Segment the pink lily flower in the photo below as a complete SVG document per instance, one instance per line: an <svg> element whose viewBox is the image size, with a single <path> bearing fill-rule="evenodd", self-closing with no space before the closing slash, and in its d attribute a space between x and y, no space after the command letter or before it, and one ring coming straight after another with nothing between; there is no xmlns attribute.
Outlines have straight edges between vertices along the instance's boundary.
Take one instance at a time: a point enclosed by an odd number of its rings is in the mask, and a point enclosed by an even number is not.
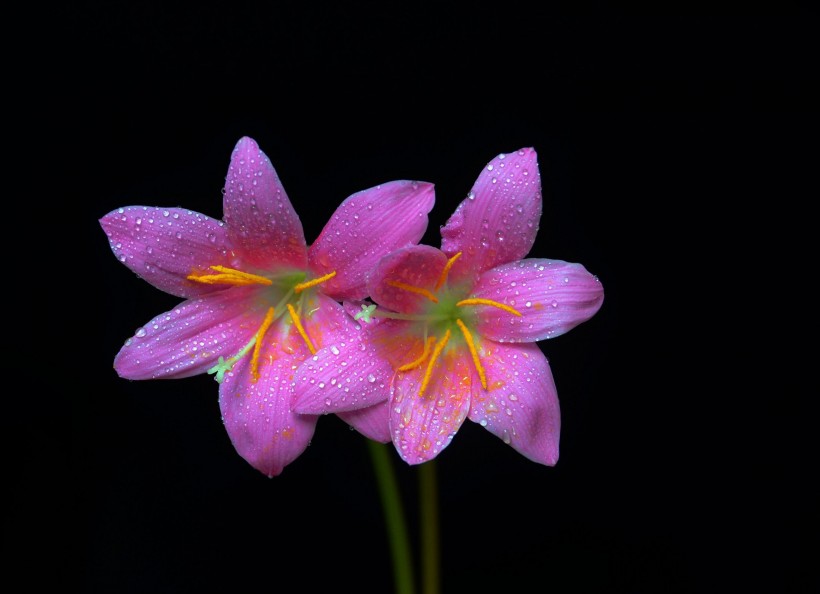
<svg viewBox="0 0 820 594"><path fill-rule="evenodd" d="M437 456L451 441L466 418L481 425L529 459L547 465L555 465L559 454L560 416L556 387L548 361L536 342L561 335L590 318L601 308L604 294L601 282L580 264L526 257L534 243L542 208L541 184L536 152L530 147L507 155L500 154L483 168L471 191L442 229L442 249L421 245L405 247L381 259L368 280L369 294L375 304L362 304L357 316L363 329L347 340L347 349L333 354L324 349L305 362L298 372L295 411L312 414L362 409L382 415L398 453L409 464L420 464ZM343 374L348 382L364 387L354 394L328 389L329 379Z"/></svg>
<svg viewBox="0 0 820 594"><path fill-rule="evenodd" d="M417 243L425 232L435 195L431 184L397 180L353 194L341 204L314 243L308 248L300 221L270 161L252 138L242 137L233 150L224 190L222 221L186 209L137 206L119 208L99 219L114 253L122 263L158 289L185 299L180 305L152 319L129 338L114 359L114 368L121 377L133 380L183 378L205 373L214 374L219 384L219 401L223 422L237 452L256 469L269 476L276 476L305 450L314 433L318 416L295 414L292 409L293 375L300 363L354 325L339 301L366 297L366 275L385 253ZM383 439L366 414L351 413L349 421L366 436Z"/></svg>

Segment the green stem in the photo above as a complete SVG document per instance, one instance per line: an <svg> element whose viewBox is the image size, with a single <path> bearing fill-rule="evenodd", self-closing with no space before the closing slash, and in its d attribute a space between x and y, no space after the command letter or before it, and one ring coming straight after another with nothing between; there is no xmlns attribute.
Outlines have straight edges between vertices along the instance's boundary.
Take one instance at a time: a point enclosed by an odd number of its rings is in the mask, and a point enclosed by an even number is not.
<svg viewBox="0 0 820 594"><path fill-rule="evenodd" d="M440 594L440 572L439 559L440 555L438 497L438 490L435 464L435 458L420 465L419 471L421 534L422 593L427 594Z"/></svg>
<svg viewBox="0 0 820 594"><path fill-rule="evenodd" d="M391 551L394 571L395 590L396 594L414 594L415 590L407 527L405 522L398 485L391 461L388 454L389 448L381 443L368 439L367 441L379 488Z"/></svg>

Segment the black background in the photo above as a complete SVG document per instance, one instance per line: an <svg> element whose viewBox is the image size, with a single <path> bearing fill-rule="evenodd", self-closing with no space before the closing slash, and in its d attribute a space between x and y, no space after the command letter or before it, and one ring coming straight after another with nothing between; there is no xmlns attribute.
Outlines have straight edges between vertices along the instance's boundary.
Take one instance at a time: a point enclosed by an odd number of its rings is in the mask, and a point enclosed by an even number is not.
<svg viewBox="0 0 820 594"><path fill-rule="evenodd" d="M539 152L545 208L532 256L580 262L601 279L607 297L595 318L555 340L540 343L552 366L562 406L561 459L553 469L530 462L469 421L435 462L440 487L442 592L718 592L758 585L771 592L809 592L815 582L817 518L812 426L807 403L817 390L796 373L814 347L794 348L811 338L811 282L796 258L814 251L807 205L817 191L798 182L817 163L810 150L817 119L811 19L800 13L672 17L616 13L593 4L585 15L528 5L455 10L394 3L364 11L348 5L198 6L176 11L156 2L58 10L54 37L35 35L50 47L43 69L20 68L23 109L9 115L44 132L19 135L25 163L34 166L18 205L52 232L27 251L37 257L35 304L42 327L24 329L21 358L36 361L32 383L16 390L7 424L25 436L8 451L12 485L5 542L28 586L53 581L86 592L226 592L343 589L366 593L392 592L392 575L380 504L364 440L333 416L321 418L309 449L278 477L268 480L236 455L221 422L213 378L129 383L112 370L113 357L136 328L180 301L153 288L116 261L97 220L112 209L126 205L183 206L220 219L223 182L232 148L241 135L252 136L271 159L312 242L341 200L353 192L393 179L419 179L436 184L436 202L424 242L439 246L439 230L491 157L530 145ZM417 539L417 470L394 457L413 539Z"/></svg>

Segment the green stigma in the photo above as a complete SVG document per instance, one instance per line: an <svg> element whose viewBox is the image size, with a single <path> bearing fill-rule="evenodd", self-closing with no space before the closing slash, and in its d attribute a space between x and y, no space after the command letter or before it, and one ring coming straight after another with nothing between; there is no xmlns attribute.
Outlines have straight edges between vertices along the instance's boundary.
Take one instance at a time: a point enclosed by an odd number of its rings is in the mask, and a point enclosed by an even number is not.
<svg viewBox="0 0 820 594"><path fill-rule="evenodd" d="M371 323L371 316L375 311L377 306L374 304L369 305L362 305L362 310L358 312L354 315L354 320L361 320L366 323Z"/></svg>

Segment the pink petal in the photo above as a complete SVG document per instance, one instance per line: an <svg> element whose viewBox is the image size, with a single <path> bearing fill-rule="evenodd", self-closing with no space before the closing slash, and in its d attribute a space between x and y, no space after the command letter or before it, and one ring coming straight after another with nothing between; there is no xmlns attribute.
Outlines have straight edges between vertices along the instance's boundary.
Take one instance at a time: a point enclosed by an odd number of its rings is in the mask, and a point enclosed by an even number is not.
<svg viewBox="0 0 820 594"><path fill-rule="evenodd" d="M352 323L347 334L338 336L337 342L329 343L301 365L294 376L295 390L294 410L301 413L321 414L362 409L387 400L394 373L393 358L405 356L409 350L411 339L403 337L401 330L408 322L385 320L376 325L362 327Z"/></svg>
<svg viewBox="0 0 820 594"><path fill-rule="evenodd" d="M315 293L303 301L300 319L304 329L317 352L322 349L343 341L350 333L355 324L346 313L342 305L321 293ZM299 334L297 329L291 325L290 334L291 340L298 341L301 345L306 347L305 341ZM305 349L301 360L307 359L312 355ZM290 326L290 314L284 314Z"/></svg>
<svg viewBox="0 0 820 594"><path fill-rule="evenodd" d="M338 300L364 298L367 294L366 285L367 275L375 266L381 257L396 249L417 243L426 231L428 223L427 215L434 205L434 185L427 183L401 180L388 183L352 194L341 204L309 250L310 267L317 277L336 271L336 276L322 285L322 291Z"/></svg>
<svg viewBox="0 0 820 594"><path fill-rule="evenodd" d="M478 273L498 265L518 260L527 255L535 240L541 214L542 204L540 174L535 149L527 148L508 154L496 156L481 172L468 196L457 208L441 231L443 251L449 256L462 251L462 255L450 271L450 277L453 281L464 280L471 283Z"/></svg>
<svg viewBox="0 0 820 594"><path fill-rule="evenodd" d="M419 392L426 365L398 375L394 383L394 392L390 402L390 426L393 442L399 454L405 462L412 465L422 463L434 458L450 443L465 419L470 408L471 392L480 385L469 354L465 349L443 355L436 363L424 395L420 397Z"/></svg>
<svg viewBox="0 0 820 594"><path fill-rule="evenodd" d="M157 316L141 328L137 329L135 336L129 339L115 357L114 368L121 377L134 380L183 378L203 373L217 363L220 355L226 359L236 354L248 343L263 320L265 309L253 309L253 297L258 289L254 287L236 287L225 291L186 301L170 311Z"/></svg>
<svg viewBox="0 0 820 594"><path fill-rule="evenodd" d="M388 401L384 400L378 404L365 408L357 410L338 413L338 416L361 434L368 438L381 443L387 443L391 441L389 427Z"/></svg>
<svg viewBox="0 0 820 594"><path fill-rule="evenodd" d="M536 344L521 344L509 345L482 341L481 360L486 372L489 390L480 389L474 392L469 415L470 420L478 423L532 461L551 466L557 462L559 453L560 413L556 388L548 361Z"/></svg>
<svg viewBox="0 0 820 594"><path fill-rule="evenodd" d="M390 285L389 282L399 282L435 293L435 286L447 262L445 254L436 248L425 245L420 245L400 249L381 259L371 275L368 285L368 291L372 299L380 306L397 312L408 313L419 312L432 303L428 298L417 293Z"/></svg>
<svg viewBox="0 0 820 594"><path fill-rule="evenodd" d="M290 355L280 348L272 346L265 350L265 363L259 366L260 375L257 381L252 380L250 370L250 358L246 357L239 361L220 386L219 401L224 425L237 452L256 469L270 477L278 475L306 449L314 433L318 417L311 415L298 415L291 411L292 389L290 378L294 364Z"/></svg>
<svg viewBox="0 0 820 594"><path fill-rule="evenodd" d="M602 283L580 264L544 259L527 259L502 265L481 274L472 296L494 300L510 306L523 315L518 317L493 306L466 306L476 311L476 327L481 335L497 341L531 342L559 336L592 317L601 307L604 296Z"/></svg>
<svg viewBox="0 0 820 594"><path fill-rule="evenodd" d="M225 184L223 204L224 218L233 244L241 251L243 261L259 268L269 270L285 267L305 269L307 265L307 250L302 225L269 159L260 149L255 141L248 137L242 137L234 148Z"/></svg>
<svg viewBox="0 0 820 594"><path fill-rule="evenodd" d="M138 206L128 206L110 212L99 221L109 240L111 248L118 260L155 287L167 293L181 297L195 297L221 290L225 286L207 285L185 280L192 272L207 270L210 265L233 265L229 257L230 245L224 223L202 214L185 209Z"/></svg>

